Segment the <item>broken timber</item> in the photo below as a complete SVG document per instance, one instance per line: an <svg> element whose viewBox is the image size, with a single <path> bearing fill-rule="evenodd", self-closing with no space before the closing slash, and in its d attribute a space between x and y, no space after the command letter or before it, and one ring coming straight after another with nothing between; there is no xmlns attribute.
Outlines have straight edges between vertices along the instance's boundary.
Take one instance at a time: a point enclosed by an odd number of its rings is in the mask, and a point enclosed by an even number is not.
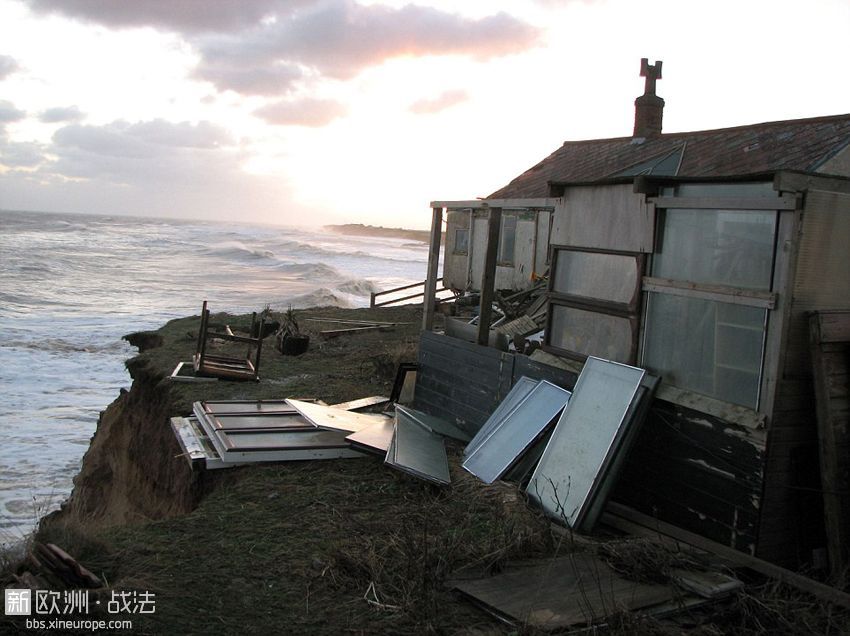
<svg viewBox="0 0 850 636"><path fill-rule="evenodd" d="M625 532L639 536L666 538L677 542L681 542L716 555L734 566L747 568L810 594L820 599L850 609L850 595L837 589L758 558L710 540L696 534L664 522L617 503L609 502L602 519L605 524Z"/></svg>

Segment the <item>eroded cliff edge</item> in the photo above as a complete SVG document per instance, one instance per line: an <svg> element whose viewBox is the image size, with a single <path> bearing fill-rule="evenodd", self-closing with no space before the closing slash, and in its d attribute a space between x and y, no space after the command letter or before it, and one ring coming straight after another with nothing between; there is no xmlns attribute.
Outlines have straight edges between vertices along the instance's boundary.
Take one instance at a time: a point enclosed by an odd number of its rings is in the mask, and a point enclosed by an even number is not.
<svg viewBox="0 0 850 636"><path fill-rule="evenodd" d="M70 524L84 527L117 525L168 518L190 512L219 481L238 471L193 472L184 457L170 426L170 417L189 414L194 401L214 399L247 399L280 398L294 395L319 397L329 401L342 401L387 390L387 373L402 356L415 357L415 345L421 313L417 309L401 307L375 310L324 308L303 312L320 319L371 319L404 322L389 333L364 334L324 341L317 332L328 327L327 322L304 323L313 340L310 349L304 356L283 358L274 348L273 336L265 340L260 383L223 381L200 384L173 383L168 378L177 362L192 359L200 320L197 316L171 321L157 331L132 333L124 338L139 349L138 355L125 362L133 383L102 412L71 493L61 509L45 518L41 525ZM246 330L251 317L215 314L212 321Z"/></svg>

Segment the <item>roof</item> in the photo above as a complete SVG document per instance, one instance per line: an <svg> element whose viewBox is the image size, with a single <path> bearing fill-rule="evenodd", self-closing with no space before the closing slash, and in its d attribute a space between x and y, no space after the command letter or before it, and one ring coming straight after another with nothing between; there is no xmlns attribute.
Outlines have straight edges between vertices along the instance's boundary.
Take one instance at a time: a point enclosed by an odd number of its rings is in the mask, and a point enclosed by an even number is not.
<svg viewBox="0 0 850 636"><path fill-rule="evenodd" d="M850 114L834 116L774 122L714 130L665 134L647 139L627 137L581 141L568 141L546 158L492 194L487 198L529 198L550 196L549 183L589 183L619 177L649 174L699 178L712 177L736 177L786 170L814 172L824 163L850 144Z"/></svg>

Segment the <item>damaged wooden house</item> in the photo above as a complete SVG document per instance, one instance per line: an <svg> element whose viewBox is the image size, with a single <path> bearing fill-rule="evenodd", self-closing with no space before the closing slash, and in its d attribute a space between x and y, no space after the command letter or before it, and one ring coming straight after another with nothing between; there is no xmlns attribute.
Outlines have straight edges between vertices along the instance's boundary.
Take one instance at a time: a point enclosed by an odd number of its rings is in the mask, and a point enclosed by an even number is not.
<svg viewBox="0 0 850 636"><path fill-rule="evenodd" d="M580 365L591 355L644 368L662 381L612 494L613 500L737 550L790 567L826 562L840 568L848 517L847 380L834 390L844 415L830 442L818 434L809 329L811 312L850 311L850 114L775 122L715 130L667 133L662 131L663 100L655 94L662 64L642 63L646 92L635 101L634 134L625 137L568 142L484 200L432 202L431 248L415 407L455 422L474 433L522 375L574 383L575 373L558 376L524 356L488 348L489 311L495 290L520 289L549 268L544 350ZM434 298L444 219L446 223L443 278L447 287L482 292L478 345L432 333Z"/></svg>

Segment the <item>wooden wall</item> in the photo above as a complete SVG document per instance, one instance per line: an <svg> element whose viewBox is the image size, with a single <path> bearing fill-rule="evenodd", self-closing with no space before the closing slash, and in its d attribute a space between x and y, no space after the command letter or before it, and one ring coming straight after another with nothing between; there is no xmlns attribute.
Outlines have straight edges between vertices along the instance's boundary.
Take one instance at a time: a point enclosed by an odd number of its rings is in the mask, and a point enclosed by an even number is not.
<svg viewBox="0 0 850 636"><path fill-rule="evenodd" d="M794 568L811 560L812 550L825 545L818 461L816 412L809 345L808 314L814 310L850 309L850 195L813 190L806 193L804 210L799 223L797 255L789 290L792 298L772 417L769 426L764 500L757 556Z"/></svg>

